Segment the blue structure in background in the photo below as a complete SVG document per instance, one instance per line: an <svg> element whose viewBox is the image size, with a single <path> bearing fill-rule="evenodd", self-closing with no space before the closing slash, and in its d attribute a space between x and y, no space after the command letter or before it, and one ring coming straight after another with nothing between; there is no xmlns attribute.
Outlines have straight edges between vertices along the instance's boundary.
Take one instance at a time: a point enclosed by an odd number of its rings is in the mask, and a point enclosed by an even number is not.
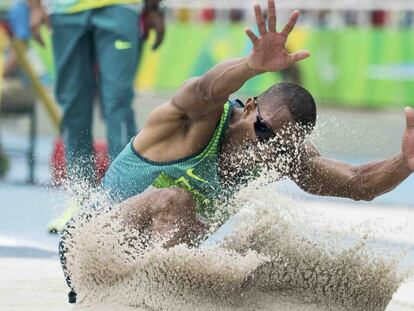
<svg viewBox="0 0 414 311"><path fill-rule="evenodd" d="M30 23L30 9L26 1L18 0L11 7L9 11L9 24L13 34L15 38L26 41L31 38Z"/></svg>

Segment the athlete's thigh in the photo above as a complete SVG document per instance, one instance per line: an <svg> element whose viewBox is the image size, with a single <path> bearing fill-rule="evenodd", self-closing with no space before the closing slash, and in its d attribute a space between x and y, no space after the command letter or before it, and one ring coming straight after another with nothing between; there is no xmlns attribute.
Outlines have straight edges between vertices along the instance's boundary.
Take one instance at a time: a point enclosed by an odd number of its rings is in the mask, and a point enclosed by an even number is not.
<svg viewBox="0 0 414 311"><path fill-rule="evenodd" d="M154 210L161 210L159 206L161 201L160 197L165 197L169 193L168 189L158 189L142 193L134 196L124 201L105 210L99 208L95 208L86 212L80 213L70 221L62 233L61 237L65 245L65 249L77 249L78 251L84 249L99 249L99 246L109 242L123 244L124 238L133 236L139 240L142 232L150 228L152 218L155 214Z"/></svg>
<svg viewBox="0 0 414 311"><path fill-rule="evenodd" d="M130 254L145 251L150 244L159 237L159 232L153 232L153 224L167 218L173 230L178 224L178 231L169 236L163 243L167 248L180 243L194 243L201 232L200 222L196 219L195 202L188 190L175 189L154 189L132 197L116 205L108 212L103 212L88 218L85 224L81 221L73 222L63 233L60 253L62 264L67 275L71 274L73 267L80 266L84 264L79 258L93 257L94 263L106 271L107 266L116 263L124 266L124 259L123 254ZM164 232L168 233L169 227Z"/></svg>
<svg viewBox="0 0 414 311"><path fill-rule="evenodd" d="M154 219L162 216L186 220L196 220L196 203L190 192L179 188L171 188L167 189L152 189L132 197L120 203L114 207L110 217L121 219L126 225L135 226L142 226L153 222Z"/></svg>

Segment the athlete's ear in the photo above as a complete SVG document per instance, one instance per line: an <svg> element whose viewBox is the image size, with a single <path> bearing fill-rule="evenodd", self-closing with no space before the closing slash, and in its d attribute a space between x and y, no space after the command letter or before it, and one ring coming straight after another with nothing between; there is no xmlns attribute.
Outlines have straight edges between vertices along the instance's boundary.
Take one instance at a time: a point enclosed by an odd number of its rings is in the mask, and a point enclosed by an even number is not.
<svg viewBox="0 0 414 311"><path fill-rule="evenodd" d="M255 100L253 97L251 97L246 101L245 106L243 109L243 117L245 118L249 117L252 112L253 114L256 109L256 105Z"/></svg>

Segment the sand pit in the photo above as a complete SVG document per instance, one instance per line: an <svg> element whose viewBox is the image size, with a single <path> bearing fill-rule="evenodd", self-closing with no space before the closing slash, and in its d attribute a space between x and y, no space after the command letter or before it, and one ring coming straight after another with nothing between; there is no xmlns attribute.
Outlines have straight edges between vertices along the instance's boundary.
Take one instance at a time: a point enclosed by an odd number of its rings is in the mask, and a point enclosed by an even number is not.
<svg viewBox="0 0 414 311"><path fill-rule="evenodd" d="M213 310L347 310L362 311L399 310L403 308L412 308L408 302L395 302L388 306L394 294L412 271L406 266L402 267L405 247L379 242L378 238L391 231L380 220L371 222L355 213L349 216L351 220L361 220L359 224L350 222L346 224L336 215L343 207L333 213L333 219L314 210L295 206L272 189L260 189L238 194L238 203L243 206L240 216L241 223L217 245L198 249L192 249L182 245L168 250L155 246L145 250L131 247L130 231L126 233L114 223L108 224L105 214L101 214L93 221L74 229L70 241L71 253L68 257L68 267L78 293L78 304L74 310L114 310ZM397 231L401 234L404 230L402 221ZM413 227L407 226L404 237ZM389 241L393 240L391 232Z"/></svg>
<svg viewBox="0 0 414 311"><path fill-rule="evenodd" d="M123 307L106 305L107 306L95 306L91 309L80 306L76 307L68 304L66 298L67 290L62 275L58 261L50 259L31 259L9 258L0 258L0 311L54 311L77 310L98 310L141 311L137 308L124 306ZM414 310L414 282L404 284L395 295L386 311L410 311ZM292 310L304 311L307 310L312 310L311 306L296 303L289 301L289 297L280 297L279 303L283 303ZM263 295L259 299L272 299Z"/></svg>
<svg viewBox="0 0 414 311"><path fill-rule="evenodd" d="M74 306L67 304L67 288L57 259L38 259L0 258L0 310L86 310L90 311L113 310L121 311L162 310L189 310L193 311L216 310L279 310L283 311L300 310L306 311L321 310L372 310L403 311L414 310L414 283L406 280L408 266L413 265L414 225L414 214L412 210L394 207L386 208L354 204L313 201L292 201L276 193L272 187L239 195L238 201L246 210L241 213L243 226L229 227L216 237L216 242L196 250L181 246L168 250L156 247L146 253L138 252L127 243L118 243L125 235L109 226L99 227L99 223L91 223L88 229L77 232L75 238L77 242L70 264L75 284L79 290L78 303ZM400 271L405 246L409 247L409 259Z"/></svg>
<svg viewBox="0 0 414 311"><path fill-rule="evenodd" d="M0 258L0 311L47 311L52 310L61 311L70 310L73 308L67 302L67 291L58 260L54 259L4 258Z"/></svg>

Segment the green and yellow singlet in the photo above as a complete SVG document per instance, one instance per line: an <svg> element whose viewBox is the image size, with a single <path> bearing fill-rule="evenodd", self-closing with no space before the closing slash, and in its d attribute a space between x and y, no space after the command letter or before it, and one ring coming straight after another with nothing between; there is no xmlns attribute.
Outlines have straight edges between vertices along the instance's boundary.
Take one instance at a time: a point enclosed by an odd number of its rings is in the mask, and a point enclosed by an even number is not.
<svg viewBox="0 0 414 311"><path fill-rule="evenodd" d="M198 203L198 208L197 212L202 215L205 215L212 202L221 192L220 178L218 173L219 167L219 153L230 118L233 108L233 104L229 101L224 107L224 111L218 124L207 146L198 153L175 161L167 162L154 162L141 156L133 147L132 140L118 156L111 165L104 178L102 184L104 191L108 192L110 196L115 202L119 202L135 195L143 192L151 186L158 188L166 188L177 187L185 189L191 192Z"/></svg>
<svg viewBox="0 0 414 311"><path fill-rule="evenodd" d="M66 14L78 13L83 11L114 5L127 5L140 4L144 1L140 0L49 0L48 6L51 13Z"/></svg>

